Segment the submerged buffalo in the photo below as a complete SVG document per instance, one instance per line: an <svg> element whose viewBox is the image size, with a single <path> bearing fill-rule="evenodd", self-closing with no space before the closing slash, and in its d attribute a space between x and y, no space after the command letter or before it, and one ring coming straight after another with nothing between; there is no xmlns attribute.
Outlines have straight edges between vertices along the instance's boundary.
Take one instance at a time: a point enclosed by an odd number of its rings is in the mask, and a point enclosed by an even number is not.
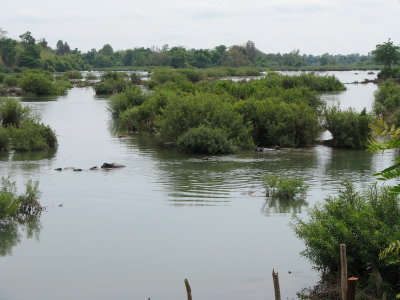
<svg viewBox="0 0 400 300"><path fill-rule="evenodd" d="M121 168L125 167L125 165L114 163L103 163L103 166L102 164L101 168L106 169L117 168Z"/></svg>

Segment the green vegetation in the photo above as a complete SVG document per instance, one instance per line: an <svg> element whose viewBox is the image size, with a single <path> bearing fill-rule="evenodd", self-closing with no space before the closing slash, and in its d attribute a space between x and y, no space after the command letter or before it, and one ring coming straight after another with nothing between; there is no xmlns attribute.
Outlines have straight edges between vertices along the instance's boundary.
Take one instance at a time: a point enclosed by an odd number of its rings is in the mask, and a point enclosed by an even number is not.
<svg viewBox="0 0 400 300"><path fill-rule="evenodd" d="M312 262L317 269L326 273L337 274L339 270L339 244L344 243L346 245L349 274L360 276L362 286L369 285L365 291L381 297L381 293L385 290L390 293L390 286L398 292L396 284L400 278L396 268L383 262L378 256L392 241L400 239L400 209L398 197L384 188L379 188L375 185L362 192L357 191L352 183L346 180L341 182L341 188L337 197L327 197L324 202L316 206L309 211L307 220L302 220L298 217L294 217L293 226L295 232L305 243L306 249L302 254ZM389 286L379 285L380 275ZM367 285L370 277L375 284ZM379 286L379 289L373 287Z"/></svg>
<svg viewBox="0 0 400 300"><path fill-rule="evenodd" d="M35 95L61 95L65 93L67 89L71 88L72 86L66 77L61 77L56 80L50 72L37 69L28 69L20 73L12 75L5 75L2 81L5 86L10 87L17 87L21 88L24 94Z"/></svg>
<svg viewBox="0 0 400 300"><path fill-rule="evenodd" d="M236 149L253 147L254 144L258 146L302 147L311 145L321 130L319 119L324 105L317 93L334 90L343 90L344 86L334 77L330 76L323 77L312 74L304 74L297 76L282 76L276 73L271 73L264 78L258 80L235 82L228 80L201 80L197 73L178 70L158 69L153 73L148 85L150 92L145 92L137 87L128 87L121 93L111 96L108 107L114 119L131 131L147 131L158 134L162 141L177 144L182 151L213 153L230 153ZM210 134L208 143L204 136Z"/></svg>
<svg viewBox="0 0 400 300"><path fill-rule="evenodd" d="M94 74L89 72L89 73L86 74L85 79L88 80L95 80L99 78Z"/></svg>
<svg viewBox="0 0 400 300"><path fill-rule="evenodd" d="M6 222L9 218L24 219L30 216L36 215L43 209L38 201L41 193L38 188L39 184L37 181L28 180L25 185L25 192L19 196L17 193L16 186L15 182L13 182L6 178L0 178L0 224Z"/></svg>
<svg viewBox="0 0 400 300"><path fill-rule="evenodd" d="M94 87L96 94L109 94L121 92L129 85L129 82L126 73L122 72L105 72L101 77L101 81L95 84Z"/></svg>
<svg viewBox="0 0 400 300"><path fill-rule="evenodd" d="M226 132L219 128L212 128L201 125L195 128L191 128L179 137L177 143L178 149L185 152L198 153L220 154L229 153L233 153L233 145L229 140Z"/></svg>
<svg viewBox="0 0 400 300"><path fill-rule="evenodd" d="M66 78L71 79L82 79L83 77L81 73L82 72L76 71L68 71L63 74Z"/></svg>
<svg viewBox="0 0 400 300"><path fill-rule="evenodd" d="M308 187L304 182L304 180L300 178L294 178L286 176L280 175L267 175L262 178L264 182L266 189L266 196L274 200L281 200L285 201L285 200L289 201L294 200L302 200L305 198Z"/></svg>
<svg viewBox="0 0 400 300"><path fill-rule="evenodd" d="M160 48L147 48L141 47L125 50L115 51L110 44L105 44L100 50L93 49L83 54L78 48L72 49L66 41L59 40L52 49L45 39L36 40L29 31L21 35L18 41L7 37L4 30L0 40L0 71L5 72L15 71L19 68L39 68L50 71L64 72L73 70L114 69L114 70L156 67L169 67L178 69L199 68L221 68L221 70L212 71L220 74L238 67L252 67L276 69L304 68L309 69L317 68L328 69L355 69L377 67L372 59L372 55L351 54L347 55L334 55L326 53L322 55L301 55L299 49L284 54L265 53L258 49L252 41L248 41L244 44L231 46L219 45L211 49L189 49L182 47L170 47L166 44ZM235 75L255 75L254 71ZM217 77L217 76L209 74L205 77ZM235 76L233 73L223 76Z"/></svg>
<svg viewBox="0 0 400 300"><path fill-rule="evenodd" d="M370 52L373 56L373 60L378 63L382 63L384 66L383 70L378 74L378 79L396 78L400 78L400 67L392 68L392 66L400 63L400 46L396 45L389 39L388 41L381 44L376 45L376 49Z"/></svg>
<svg viewBox="0 0 400 300"><path fill-rule="evenodd" d="M9 98L0 98L0 151L12 150L19 151L32 151L53 149L57 147L57 139L55 133L50 127L38 122L38 118L32 114L28 107L23 107L17 100Z"/></svg>
<svg viewBox="0 0 400 300"><path fill-rule="evenodd" d="M397 84L391 81L385 81L379 85L379 89L375 94L375 101L373 106L373 110L376 116L383 119L391 125L394 124L399 127L400 123L400 85Z"/></svg>
<svg viewBox="0 0 400 300"><path fill-rule="evenodd" d="M369 125L372 121L372 117L366 113L366 108L360 114L351 109L342 111L337 107L335 106L330 108L325 109L324 113L325 121L324 128L330 132L333 138L332 142L332 146L341 148L360 149L365 149L367 145L370 131Z"/></svg>

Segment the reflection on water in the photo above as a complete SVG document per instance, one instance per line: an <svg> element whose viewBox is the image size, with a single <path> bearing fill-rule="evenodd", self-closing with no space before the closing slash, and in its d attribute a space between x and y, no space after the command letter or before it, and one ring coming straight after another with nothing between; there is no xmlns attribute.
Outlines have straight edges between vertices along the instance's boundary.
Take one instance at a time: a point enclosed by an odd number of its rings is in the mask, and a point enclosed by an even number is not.
<svg viewBox="0 0 400 300"><path fill-rule="evenodd" d="M56 149L52 149L52 150L39 151L29 152L13 152L9 154L9 160L14 161L36 161L48 159L48 160L54 158L56 154L57 150Z"/></svg>
<svg viewBox="0 0 400 300"><path fill-rule="evenodd" d="M267 199L265 203L262 208L262 212L267 216L271 216L273 214L297 214L302 213L304 208L308 206L308 202L304 199Z"/></svg>
<svg viewBox="0 0 400 300"><path fill-rule="evenodd" d="M35 216L32 216L24 220L6 220L0 224L0 256L11 255L12 253L12 249L20 242L23 237L23 232L25 232L26 238L30 238L34 237L38 241L41 228L40 218L40 214Z"/></svg>

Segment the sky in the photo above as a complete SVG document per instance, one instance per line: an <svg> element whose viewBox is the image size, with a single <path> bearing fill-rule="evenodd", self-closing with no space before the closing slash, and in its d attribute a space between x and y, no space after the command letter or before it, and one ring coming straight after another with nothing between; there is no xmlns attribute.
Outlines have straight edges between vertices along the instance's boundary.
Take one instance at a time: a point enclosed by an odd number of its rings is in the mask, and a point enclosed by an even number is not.
<svg viewBox="0 0 400 300"><path fill-rule="evenodd" d="M159 47L163 45L210 49L222 44L229 46L244 43L249 40L253 41L258 49L267 53L285 53L299 48L301 54L310 54L319 55L324 53L339 54L361 53L368 54L376 45L391 39L396 44L400 44L400 0L196 0L105 0L0 0L0 27L8 32L8 36L18 40L20 34L30 31L36 39L45 38L53 49L58 40L66 41L72 49L76 48L85 52L93 48L99 49L105 44L111 44L114 50L119 50L138 47Z"/></svg>

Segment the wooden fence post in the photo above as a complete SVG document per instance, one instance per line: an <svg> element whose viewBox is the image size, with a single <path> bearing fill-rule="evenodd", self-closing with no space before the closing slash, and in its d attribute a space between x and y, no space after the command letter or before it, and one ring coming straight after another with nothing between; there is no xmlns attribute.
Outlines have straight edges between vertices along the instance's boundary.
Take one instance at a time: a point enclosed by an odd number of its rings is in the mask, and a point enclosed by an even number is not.
<svg viewBox="0 0 400 300"><path fill-rule="evenodd" d="M342 300L348 300L346 299L347 295L347 263L346 252L346 248L345 244L340 244L340 256L341 276L341 288Z"/></svg>
<svg viewBox="0 0 400 300"><path fill-rule="evenodd" d="M187 295L188 300L192 300L191 288L189 283L187 279L184 280L184 281L186 289Z"/></svg>
<svg viewBox="0 0 400 300"><path fill-rule="evenodd" d="M353 277L349 277L347 283L347 300L355 300L355 296L356 286L358 279L359 278Z"/></svg>
<svg viewBox="0 0 400 300"><path fill-rule="evenodd" d="M278 273L277 271L276 274L273 268L272 274L274 287L275 295L275 300L281 300L280 289Z"/></svg>

